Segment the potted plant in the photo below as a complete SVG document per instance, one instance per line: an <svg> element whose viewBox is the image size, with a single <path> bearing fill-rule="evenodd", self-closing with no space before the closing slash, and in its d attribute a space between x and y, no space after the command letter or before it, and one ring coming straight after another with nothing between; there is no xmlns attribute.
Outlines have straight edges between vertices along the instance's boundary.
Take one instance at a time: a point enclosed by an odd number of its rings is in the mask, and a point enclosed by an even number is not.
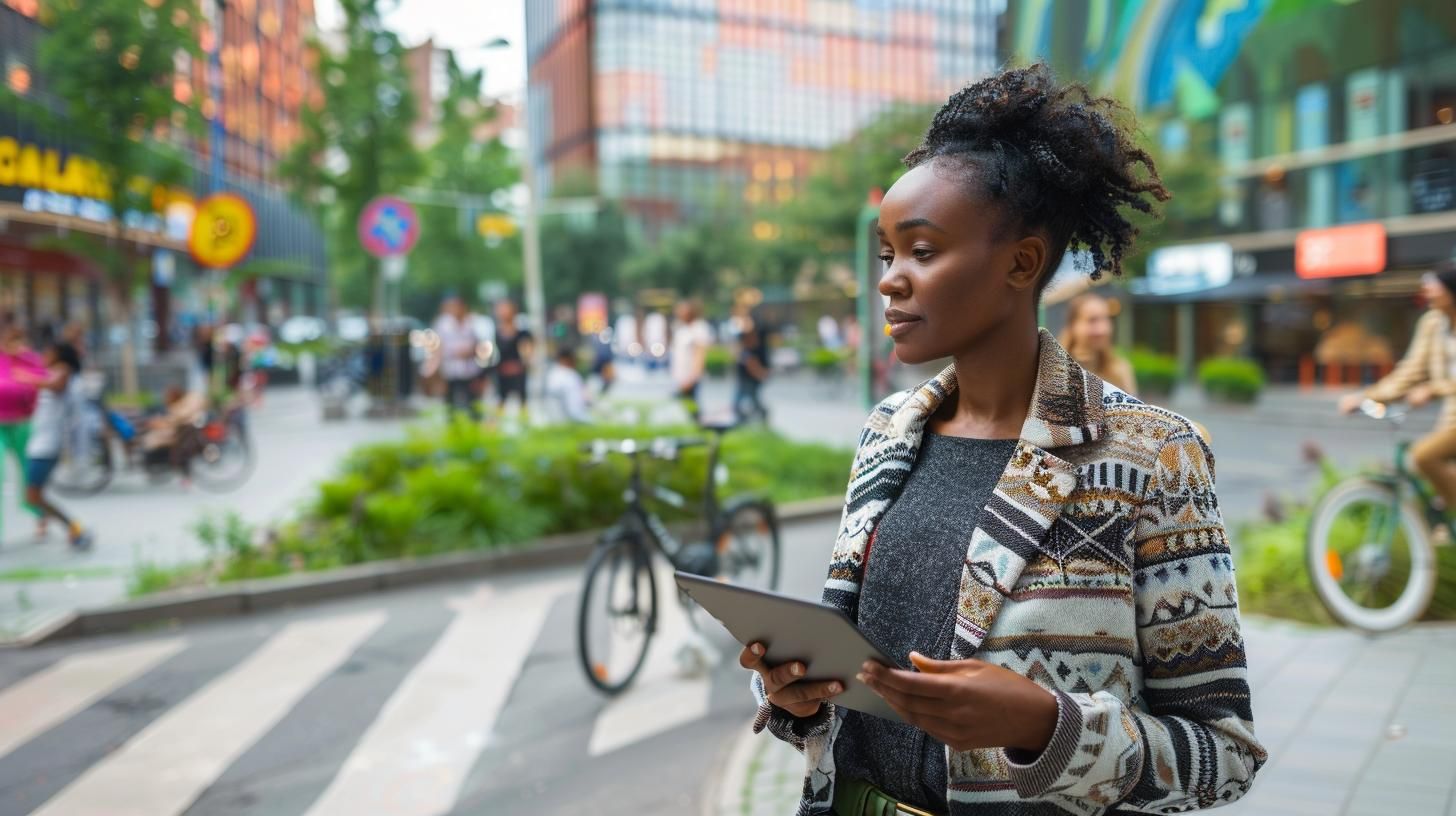
<svg viewBox="0 0 1456 816"><path fill-rule="evenodd" d="M1264 374L1257 364L1249 360L1232 357L1216 357L1207 359L1200 364L1198 371L1199 382L1207 395L1217 401L1246 404L1256 401L1265 384Z"/></svg>
<svg viewBox="0 0 1456 816"><path fill-rule="evenodd" d="M721 378L726 375L733 362L732 354L723 346L710 346L705 353L705 369L708 376L714 378Z"/></svg>
<svg viewBox="0 0 1456 816"><path fill-rule="evenodd" d="M1145 396L1157 398L1171 395L1177 383L1179 373L1177 360L1171 355L1160 354L1144 348L1138 348L1131 351L1128 356L1128 360L1133 369L1139 392Z"/></svg>

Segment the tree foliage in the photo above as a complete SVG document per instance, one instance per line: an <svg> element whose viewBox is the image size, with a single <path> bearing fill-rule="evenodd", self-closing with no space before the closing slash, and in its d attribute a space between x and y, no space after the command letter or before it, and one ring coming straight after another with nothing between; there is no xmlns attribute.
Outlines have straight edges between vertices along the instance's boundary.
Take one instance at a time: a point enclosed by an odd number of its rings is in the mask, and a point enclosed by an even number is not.
<svg viewBox="0 0 1456 816"><path fill-rule="evenodd" d="M380 0L339 0L344 20L341 45L336 51L316 41L311 45L322 87L322 105L307 107L301 115L301 139L286 158L281 170L301 200L319 210L328 235L333 276L342 302L357 307L369 302L379 266L365 255L356 237L356 221L369 201L380 194L395 194L420 178L425 163L411 141L410 129L418 108L410 89L404 49L397 35L383 26Z"/></svg>
<svg viewBox="0 0 1456 816"><path fill-rule="evenodd" d="M634 246L623 211L616 203L606 202L594 213L547 214L540 219L544 295L548 305L571 304L583 292L601 292L612 298L627 293L624 266L633 253Z"/></svg>
<svg viewBox="0 0 1456 816"><path fill-rule="evenodd" d="M483 281L497 281L513 287L521 280L521 244L518 235L491 245L476 231L476 216L499 207L506 192L518 181L519 171L509 148L498 138L480 139L481 128L497 117L497 108L482 103L482 71L464 71L451 54L446 62L447 91L439 106L438 136L425 155L425 183L445 204L420 206L422 225L420 240L412 255L402 294L404 311L424 319L433 314L446 293L457 293L472 302Z"/></svg>
<svg viewBox="0 0 1456 816"><path fill-rule="evenodd" d="M94 171L101 177L94 196L108 204L113 218L106 242L80 241L72 249L91 258L106 271L106 291L114 322L130 329L133 291L147 265L123 244L126 212L153 210L157 185L181 185L190 171L176 147L155 137L160 133L186 133L201 121L194 110L178 101L172 89L178 54L200 55L195 32L200 19L195 0L150 0L145 4L130 0L46 0L40 17L49 30L38 46L37 65L41 79L34 101L10 95L11 107L21 107L45 129L63 137L98 161ZM129 330L121 348L123 389L136 391L135 349Z"/></svg>

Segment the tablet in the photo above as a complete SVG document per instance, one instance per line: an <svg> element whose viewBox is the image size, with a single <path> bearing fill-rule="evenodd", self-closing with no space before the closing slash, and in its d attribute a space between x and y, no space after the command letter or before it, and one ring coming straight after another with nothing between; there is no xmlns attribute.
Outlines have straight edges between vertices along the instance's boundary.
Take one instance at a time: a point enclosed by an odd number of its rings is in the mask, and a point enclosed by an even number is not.
<svg viewBox="0 0 1456 816"><path fill-rule="evenodd" d="M832 699L833 704L898 722L904 722L883 699L855 678L865 661L874 660L892 667L901 667L858 629L842 611L829 606L775 593L751 589L679 571L674 574L678 586L712 616L719 621L740 644L763 643L766 647L765 660L772 666L795 659L806 665L806 680L841 680L846 689Z"/></svg>

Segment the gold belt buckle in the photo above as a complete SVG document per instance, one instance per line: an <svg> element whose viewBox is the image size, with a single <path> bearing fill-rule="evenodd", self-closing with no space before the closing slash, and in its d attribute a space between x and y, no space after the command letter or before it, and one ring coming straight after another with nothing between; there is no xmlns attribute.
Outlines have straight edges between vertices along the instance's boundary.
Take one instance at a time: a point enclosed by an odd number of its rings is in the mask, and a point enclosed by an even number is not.
<svg viewBox="0 0 1456 816"><path fill-rule="evenodd" d="M897 813L910 814L910 816L935 816L937 815L900 802L896 802L895 809Z"/></svg>

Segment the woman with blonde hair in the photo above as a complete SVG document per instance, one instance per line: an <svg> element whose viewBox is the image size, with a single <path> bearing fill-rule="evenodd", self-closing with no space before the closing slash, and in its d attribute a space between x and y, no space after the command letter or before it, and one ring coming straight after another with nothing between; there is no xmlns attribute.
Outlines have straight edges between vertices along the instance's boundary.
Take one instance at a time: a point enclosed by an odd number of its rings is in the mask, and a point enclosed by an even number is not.
<svg viewBox="0 0 1456 816"><path fill-rule="evenodd" d="M1077 363L1103 380L1132 395L1136 395L1137 386L1134 372L1129 362L1114 350L1112 315L1108 299L1094 292L1084 292L1069 301L1064 330L1059 339L1064 348Z"/></svg>

